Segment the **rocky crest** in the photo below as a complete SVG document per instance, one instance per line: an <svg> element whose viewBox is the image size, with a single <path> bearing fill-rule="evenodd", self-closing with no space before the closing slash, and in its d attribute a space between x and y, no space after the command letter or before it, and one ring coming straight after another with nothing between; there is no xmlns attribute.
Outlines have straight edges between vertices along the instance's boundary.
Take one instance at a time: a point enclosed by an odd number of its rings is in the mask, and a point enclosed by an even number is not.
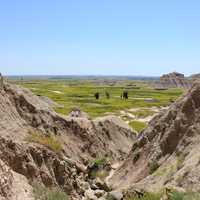
<svg viewBox="0 0 200 200"><path fill-rule="evenodd" d="M140 188L152 191L157 191L166 186L196 191L200 191L199 179L200 181L200 159L199 155L200 145L199 147L200 139L200 83L195 83L188 93L178 100L166 111L161 113L154 118L152 120L149 125L138 137L132 148L132 149L124 163L121 166L115 173L111 179L110 184L114 188Z"/></svg>
<svg viewBox="0 0 200 200"><path fill-rule="evenodd" d="M110 117L99 119L94 121L86 118L72 117L64 117L53 111L49 105L39 97L33 95L30 91L8 83L4 83L3 87L0 91L0 160L5 167L1 169L3 175L7 168L12 175L9 181L16 185L21 183L20 187L3 188L0 184L0 197L13 200L18 198L23 199L32 200L32 191L31 182L38 181L47 187L54 186L59 186L63 188L65 192L72 196L75 199L81 199L84 195L85 190L89 188L87 181L86 165L92 160L103 157L107 157L113 162L123 160L131 148L134 140L134 135L127 125L115 117ZM61 152L57 153L45 146L35 142L31 142L27 139L31 133L39 133L47 136L52 135L58 139L62 147ZM21 188L22 192L13 192L14 188ZM19 182L19 178L24 181ZM4 193L9 195L7 198ZM14 194L19 196L13 196Z"/></svg>

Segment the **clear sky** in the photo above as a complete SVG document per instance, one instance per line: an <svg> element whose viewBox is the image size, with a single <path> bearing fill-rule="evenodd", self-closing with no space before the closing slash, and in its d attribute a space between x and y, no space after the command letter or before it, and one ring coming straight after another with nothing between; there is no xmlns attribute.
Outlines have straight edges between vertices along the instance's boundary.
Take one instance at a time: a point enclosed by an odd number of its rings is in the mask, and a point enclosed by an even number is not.
<svg viewBox="0 0 200 200"><path fill-rule="evenodd" d="M174 71L182 72L188 75L189 74L200 72L200 0L0 0L0 71L7 75L35 74L90 75L157 75Z"/></svg>

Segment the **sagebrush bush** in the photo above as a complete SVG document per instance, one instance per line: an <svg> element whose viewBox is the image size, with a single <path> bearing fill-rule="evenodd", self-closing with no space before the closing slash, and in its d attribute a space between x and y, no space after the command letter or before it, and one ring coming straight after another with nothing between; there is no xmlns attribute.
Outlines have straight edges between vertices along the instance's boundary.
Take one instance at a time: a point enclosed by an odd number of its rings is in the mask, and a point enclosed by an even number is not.
<svg viewBox="0 0 200 200"><path fill-rule="evenodd" d="M97 166L100 166L106 163L106 158L100 158L102 159L97 159L92 162Z"/></svg>

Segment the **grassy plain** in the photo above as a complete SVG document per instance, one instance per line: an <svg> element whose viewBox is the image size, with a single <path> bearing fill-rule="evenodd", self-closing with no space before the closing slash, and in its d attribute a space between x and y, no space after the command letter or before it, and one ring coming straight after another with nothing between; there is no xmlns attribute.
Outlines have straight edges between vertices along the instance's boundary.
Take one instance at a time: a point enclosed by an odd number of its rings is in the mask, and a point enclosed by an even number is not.
<svg viewBox="0 0 200 200"><path fill-rule="evenodd" d="M118 114L119 111L133 108L146 108L154 106L158 107L165 106L169 104L170 100L175 100L181 95L183 91L179 89L157 90L153 89L148 82L140 81L125 80L121 81L89 80L76 80L72 79L58 80L26 80L16 81L16 83L30 89L34 94L39 95L46 96L58 103L61 107L56 107L55 110L59 113L67 115L73 107L78 107L82 110L88 113L92 117L97 117L105 115L109 113ZM122 100L120 96L124 89L129 92L129 100ZM100 93L100 99L96 100L94 96L95 91ZM152 98L156 100L155 102L145 101L145 98ZM106 99L105 92L109 92L110 96L110 99Z"/></svg>

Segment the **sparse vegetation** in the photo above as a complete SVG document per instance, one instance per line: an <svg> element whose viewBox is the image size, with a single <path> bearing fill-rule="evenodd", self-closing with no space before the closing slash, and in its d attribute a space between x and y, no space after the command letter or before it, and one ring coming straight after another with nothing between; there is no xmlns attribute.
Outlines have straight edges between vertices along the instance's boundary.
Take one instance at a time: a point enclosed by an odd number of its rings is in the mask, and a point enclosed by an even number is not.
<svg viewBox="0 0 200 200"><path fill-rule="evenodd" d="M169 198L169 200L198 200L200 199L200 195L199 193L189 192L184 192L186 193L182 192L173 191L168 194ZM129 197L124 200L160 200L163 194L163 192L159 192L161 193L147 193L143 196L145 197L140 197L140 198L136 196Z"/></svg>
<svg viewBox="0 0 200 200"><path fill-rule="evenodd" d="M149 163L149 173L152 174L159 168L159 164L155 161L153 161Z"/></svg>
<svg viewBox="0 0 200 200"><path fill-rule="evenodd" d="M35 200L68 200L68 197L66 193L61 190L62 189L55 187L57 188L54 188L50 189L45 187L38 183L34 183L33 186L33 191Z"/></svg>
<svg viewBox="0 0 200 200"><path fill-rule="evenodd" d="M181 169L183 165L185 159L184 154L183 156L182 154L178 156L177 159L177 165L176 163L177 170Z"/></svg>
<svg viewBox="0 0 200 200"><path fill-rule="evenodd" d="M99 179L104 180L109 174L109 170L106 168L105 167L107 163L107 162L106 158L100 158L102 159L97 159L91 162L91 166L92 166L90 173L90 177L93 178L101 178Z"/></svg>
<svg viewBox="0 0 200 200"><path fill-rule="evenodd" d="M145 193L143 197L134 196L130 197L129 197L125 200L160 200L160 199L162 195L161 193L146 193L146 195Z"/></svg>
<svg viewBox="0 0 200 200"><path fill-rule="evenodd" d="M183 175L179 175L176 179L177 180L175 180L178 186L181 186L183 182L184 178L184 176Z"/></svg>
<svg viewBox="0 0 200 200"><path fill-rule="evenodd" d="M154 111L146 109L142 109L137 111L132 112L132 114L133 114L138 118L146 118L146 117L154 115L156 113Z"/></svg>
<svg viewBox="0 0 200 200"><path fill-rule="evenodd" d="M30 132L27 138L28 141L41 144L49 148L55 152L58 153L62 150L62 145L56 136L54 136L51 134L46 135L42 133L36 132Z"/></svg>
<svg viewBox="0 0 200 200"><path fill-rule="evenodd" d="M106 158L99 158L101 159L97 159L91 162L93 163L97 166L99 167L100 166L106 163Z"/></svg>
<svg viewBox="0 0 200 200"><path fill-rule="evenodd" d="M110 173L106 170L102 169L102 170L97 171L95 175L96 178L101 178L99 179L104 180L109 174Z"/></svg>
<svg viewBox="0 0 200 200"><path fill-rule="evenodd" d="M115 200L114 197L113 197L109 195L109 196L106 197L106 200Z"/></svg>
<svg viewBox="0 0 200 200"><path fill-rule="evenodd" d="M200 193L190 192L188 192L184 195L183 200L199 200L200 198Z"/></svg>
<svg viewBox="0 0 200 200"><path fill-rule="evenodd" d="M132 121L128 124L137 132L139 133L148 125L146 123L138 121Z"/></svg>

